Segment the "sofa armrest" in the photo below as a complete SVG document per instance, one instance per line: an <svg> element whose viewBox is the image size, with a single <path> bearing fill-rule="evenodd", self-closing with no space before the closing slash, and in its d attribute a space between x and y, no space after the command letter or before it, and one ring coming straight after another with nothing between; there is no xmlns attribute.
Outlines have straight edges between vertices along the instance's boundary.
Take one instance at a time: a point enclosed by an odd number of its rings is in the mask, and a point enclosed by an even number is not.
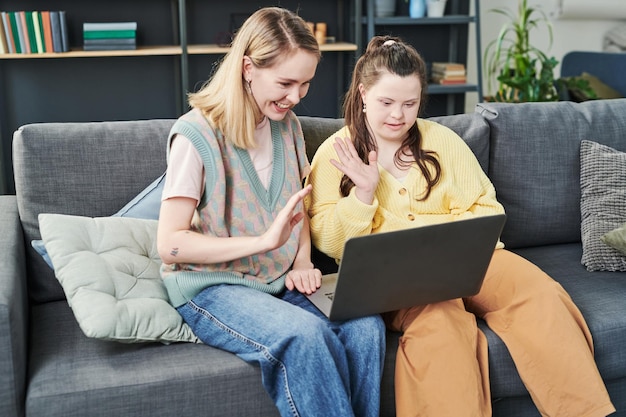
<svg viewBox="0 0 626 417"><path fill-rule="evenodd" d="M24 412L27 364L28 306L26 283L25 252L22 228L18 213L16 196L3 194L0 198L0 262L0 416L22 416Z"/></svg>

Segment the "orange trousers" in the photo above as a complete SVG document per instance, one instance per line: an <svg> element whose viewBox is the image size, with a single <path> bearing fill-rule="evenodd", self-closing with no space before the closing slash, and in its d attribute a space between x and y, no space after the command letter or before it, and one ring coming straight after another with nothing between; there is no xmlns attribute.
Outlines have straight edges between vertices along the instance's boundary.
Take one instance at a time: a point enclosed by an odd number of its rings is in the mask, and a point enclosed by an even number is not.
<svg viewBox="0 0 626 417"><path fill-rule="evenodd" d="M388 328L404 333L400 338L395 371L396 417L491 416L491 401L488 368L488 347L486 337L477 327L476 316L483 318L489 326L505 343L514 361L518 371L534 402L543 416L568 416L603 417L615 411L594 360L592 337L582 315L569 296L559 284L529 261L504 249L497 249L494 254L481 289L476 296L409 308L384 314Z"/></svg>

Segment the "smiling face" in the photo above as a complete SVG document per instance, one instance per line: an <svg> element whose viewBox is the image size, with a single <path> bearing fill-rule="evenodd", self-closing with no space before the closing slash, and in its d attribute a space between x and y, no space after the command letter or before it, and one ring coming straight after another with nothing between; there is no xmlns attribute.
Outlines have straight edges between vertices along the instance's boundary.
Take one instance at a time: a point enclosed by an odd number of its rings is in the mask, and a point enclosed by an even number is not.
<svg viewBox="0 0 626 417"><path fill-rule="evenodd" d="M422 87L419 77L415 75L409 75L404 77L384 71L376 83L367 89L361 84L359 88L362 100L366 107L366 120L379 146L383 142L402 142L407 136L408 131L416 121L420 105Z"/></svg>
<svg viewBox="0 0 626 417"><path fill-rule="evenodd" d="M318 57L312 53L298 48L294 53L288 55L284 58L279 60L272 66L265 68L256 67L248 57L244 56L243 71L244 79L249 81L252 94L262 114L273 120L282 120L288 111L297 104L307 94L311 81L314 77L318 62Z"/></svg>

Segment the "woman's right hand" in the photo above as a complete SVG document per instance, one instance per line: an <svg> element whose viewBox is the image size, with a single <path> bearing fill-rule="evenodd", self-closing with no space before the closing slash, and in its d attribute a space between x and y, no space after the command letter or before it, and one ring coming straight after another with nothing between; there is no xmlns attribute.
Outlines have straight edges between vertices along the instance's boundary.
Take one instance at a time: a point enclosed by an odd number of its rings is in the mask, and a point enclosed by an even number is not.
<svg viewBox="0 0 626 417"><path fill-rule="evenodd" d="M180 263L188 263L211 264L226 262L269 251L280 247L288 240L293 229L304 217L303 209L295 212L297 204L312 190L310 185L292 196L266 232L259 236L217 237L192 231L189 226L195 210L196 200L180 197L167 199L162 202L158 230L158 251L163 262L167 264Z"/></svg>
<svg viewBox="0 0 626 417"><path fill-rule="evenodd" d="M283 209L279 213L268 230L260 237L264 247L269 251L280 247L286 243L290 236L293 229L304 217L304 212L301 210L294 212L297 205L312 191L312 186L308 185L290 198Z"/></svg>
<svg viewBox="0 0 626 417"><path fill-rule="evenodd" d="M369 164L364 163L359 156L354 146L349 138L341 138L337 137L333 145L340 161L332 159L330 161L334 166L350 178L355 185L355 192L358 199L366 204L372 204L379 179L379 174L376 151L371 151L368 156Z"/></svg>

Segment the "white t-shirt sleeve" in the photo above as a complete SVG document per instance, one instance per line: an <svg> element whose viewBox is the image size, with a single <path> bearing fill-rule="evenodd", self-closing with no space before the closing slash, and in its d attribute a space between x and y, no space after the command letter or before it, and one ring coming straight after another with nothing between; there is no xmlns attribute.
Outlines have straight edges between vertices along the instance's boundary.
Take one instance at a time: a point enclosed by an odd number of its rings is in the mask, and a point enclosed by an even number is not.
<svg viewBox="0 0 626 417"><path fill-rule="evenodd" d="M191 142L184 136L178 134L172 140L165 182L161 200L164 200L175 197L182 197L191 198L196 200L196 207L199 203L204 189L204 167L200 156L198 152Z"/></svg>

